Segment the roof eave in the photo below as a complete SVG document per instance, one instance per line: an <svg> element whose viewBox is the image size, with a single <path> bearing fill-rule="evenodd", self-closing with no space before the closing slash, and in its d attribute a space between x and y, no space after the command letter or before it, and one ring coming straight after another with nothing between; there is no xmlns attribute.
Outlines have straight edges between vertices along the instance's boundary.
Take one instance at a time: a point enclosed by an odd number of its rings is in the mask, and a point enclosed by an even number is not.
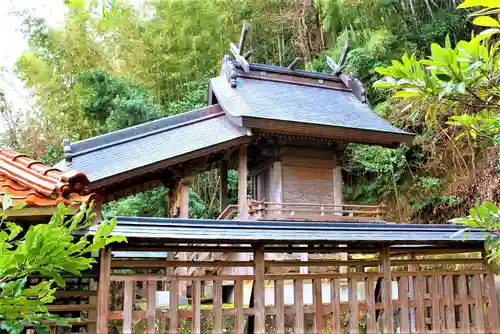
<svg viewBox="0 0 500 334"><path fill-rule="evenodd" d="M253 129L258 132L270 132L274 133L313 137L335 140L368 144L394 148L403 143L411 144L414 138L414 134L408 133L386 132L367 129L361 129L317 124L260 118L246 116L238 117L244 127Z"/></svg>

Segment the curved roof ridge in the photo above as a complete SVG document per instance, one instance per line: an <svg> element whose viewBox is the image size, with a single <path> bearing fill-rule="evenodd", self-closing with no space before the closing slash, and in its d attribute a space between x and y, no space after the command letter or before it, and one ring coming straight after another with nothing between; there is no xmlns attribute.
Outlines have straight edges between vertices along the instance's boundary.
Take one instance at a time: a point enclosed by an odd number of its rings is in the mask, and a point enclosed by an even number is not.
<svg viewBox="0 0 500 334"><path fill-rule="evenodd" d="M208 107L200 108L192 111L162 118L105 134L69 144L71 149L70 153L72 157L102 149L114 145L149 136L174 128L203 120L207 118L218 116L223 113L218 105Z"/></svg>

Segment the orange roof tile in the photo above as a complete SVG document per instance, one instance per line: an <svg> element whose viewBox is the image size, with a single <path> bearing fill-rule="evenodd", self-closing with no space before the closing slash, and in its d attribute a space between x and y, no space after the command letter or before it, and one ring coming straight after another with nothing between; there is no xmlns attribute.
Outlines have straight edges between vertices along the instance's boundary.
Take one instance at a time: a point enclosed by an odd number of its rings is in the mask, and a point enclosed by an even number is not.
<svg viewBox="0 0 500 334"><path fill-rule="evenodd" d="M32 159L27 156L4 148L0 148L0 203L3 199L4 194L9 194L12 198L15 205L22 203L27 203L27 207L54 207L61 203L71 206L79 206L82 202L87 203L94 199L94 194L89 194L87 188L89 181L84 173L75 171L64 172L58 169L47 166L40 162Z"/></svg>

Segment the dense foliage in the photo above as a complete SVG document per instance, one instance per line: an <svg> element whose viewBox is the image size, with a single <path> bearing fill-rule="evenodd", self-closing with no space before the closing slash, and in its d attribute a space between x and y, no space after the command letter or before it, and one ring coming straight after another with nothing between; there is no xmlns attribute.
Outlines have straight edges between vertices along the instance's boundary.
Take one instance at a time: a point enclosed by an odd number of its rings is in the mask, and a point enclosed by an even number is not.
<svg viewBox="0 0 500 334"><path fill-rule="evenodd" d="M26 124L11 122L14 129L6 139L8 144L51 163L61 158L62 137L77 140L163 116L180 113L206 105L207 79L217 74L222 56L228 52L228 42L237 40L241 23L245 18L251 22L250 43L253 53L252 60L285 66L297 56L303 58L299 66L320 71L328 71L324 58L325 54L337 59L347 38L351 47L345 71L355 73L364 83L375 111L399 127L417 134L414 144L392 149L350 144L344 162L346 196L348 201L386 204L394 219L417 222L442 222L462 214L478 200L500 201L500 191L484 187L483 179L499 168L494 147L498 132L498 121L492 108L477 108L478 100L474 96L470 106L460 103L472 96L466 89L473 87L475 93L491 84L491 78L498 80L496 54L488 51L489 60L479 65L477 52L462 60L462 47L485 51L485 38L470 38L473 26L468 18L474 9L456 9L456 1L319 0L311 1L278 0L274 1L252 0L174 0L143 2L114 1L98 10L81 0L66 1L67 11L64 28L50 27L34 14L26 16L24 28L31 47L18 59L16 71L35 95L40 112ZM464 74L462 82L438 73L429 76L434 86L434 94L413 96L415 101L401 101L392 97L390 90L373 88L372 83L379 81L398 66L440 66L439 59L444 54L454 59ZM161 188L121 200L105 208L113 214L161 215L165 200L165 189ZM215 217L218 212L218 183L214 173L199 175L194 185L190 204L197 217ZM493 9L474 18L473 23L483 26L494 20ZM407 94L411 79L395 76L402 88ZM489 89L489 97L479 95L480 99L498 102L496 89ZM489 65L487 79L474 82L472 77L481 73ZM480 138L473 139L478 125L482 125ZM405 61L392 63L393 59L400 59L406 53ZM494 34L496 27L492 27L484 34ZM231 178L230 186L235 188L235 178Z"/></svg>
<svg viewBox="0 0 500 334"><path fill-rule="evenodd" d="M38 333L44 333L49 332L47 322L55 322L61 325L67 324L67 319L62 319L55 315L49 313L46 305L51 303L55 298L56 289L65 285L64 274L68 273L79 277L82 272L89 269L96 260L90 256L92 252L96 252L113 242L122 242L127 240L123 237L110 235L117 221L106 221L99 225L98 231L90 242L86 236L74 236L73 232L81 230L91 225L93 216L91 209L82 206L79 212L71 218L67 218L68 210L61 203L48 224L30 225L29 229L23 233L23 228L19 225L6 221L9 212L22 207L12 207L12 199L4 194L0 219L0 328L4 329L11 333L21 333L25 327L35 327ZM27 285L28 277L32 278L37 276L45 278L34 286Z"/></svg>

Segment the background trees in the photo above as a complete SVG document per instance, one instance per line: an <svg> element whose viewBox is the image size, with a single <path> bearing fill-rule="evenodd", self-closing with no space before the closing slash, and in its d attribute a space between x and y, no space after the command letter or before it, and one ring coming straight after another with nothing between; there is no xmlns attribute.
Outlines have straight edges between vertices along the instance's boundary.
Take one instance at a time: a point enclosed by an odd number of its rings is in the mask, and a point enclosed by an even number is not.
<svg viewBox="0 0 500 334"><path fill-rule="evenodd" d="M326 72L324 54L337 59L347 37L351 45L346 71L355 73L369 90L370 100L376 111L396 125L418 134L415 144L394 150L350 144L344 165L345 194L348 200L367 203L379 202L387 205L394 219L417 222L442 222L452 217L462 215L477 199L496 201L500 200L500 192L480 181L488 178L498 183L498 149L494 146L498 129L493 106L487 115L481 110L471 111L470 106L456 103L441 113L430 102L430 96L415 96L413 103L393 98L388 90L372 88L372 84L387 74L382 68L391 71L393 59L400 59L406 52L409 63L430 55L420 66L435 66L423 63L439 58L437 45L448 54L452 48L457 60L461 48L470 38L473 27L467 17L474 9L455 9L457 1L369 0L324 0L306 1L284 0L269 1L259 0L177 0L155 1L133 5L124 1L116 1L97 8L82 1L65 1L68 9L64 27L51 27L35 16L26 16L24 28L31 47L17 60L17 72L35 96L41 113L22 127L30 133L43 133L42 140L24 142L18 149L38 153L44 162L55 163L61 155L63 137L77 140L145 121L206 106L206 81L219 70L221 58L227 51L229 41L237 40L242 20L251 21L250 44L254 51L253 61L286 65L299 55L303 60L299 66ZM109 212L148 215L160 214L156 208L165 200L162 191L151 191L109 206ZM209 173L198 177L191 200L200 216L216 216L218 204L211 196L218 186ZM441 111L448 97L466 101L461 82L443 79L435 75L435 97ZM485 69L475 65L467 69L469 84L499 86L488 82L494 78L473 83L473 76ZM490 140L479 140L472 137L479 123L484 124ZM456 118L448 118L451 109L457 110ZM472 56L466 63L473 65L477 57ZM493 88L491 100L495 100L498 92ZM445 86L448 92L439 96ZM454 141L461 133L462 140Z"/></svg>

